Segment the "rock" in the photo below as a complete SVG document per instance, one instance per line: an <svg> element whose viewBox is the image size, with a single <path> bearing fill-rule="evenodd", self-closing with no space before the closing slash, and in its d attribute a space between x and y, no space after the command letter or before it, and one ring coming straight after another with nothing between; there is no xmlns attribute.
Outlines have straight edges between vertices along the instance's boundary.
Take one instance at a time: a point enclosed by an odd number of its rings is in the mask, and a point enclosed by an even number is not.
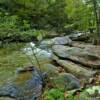
<svg viewBox="0 0 100 100"><path fill-rule="evenodd" d="M27 44L27 46L24 49L21 50L24 52L28 60L29 60L29 62L31 62L31 64L30 65L33 65L36 66L38 68L39 65L42 65L46 63L50 63L51 62L51 55L52 55L51 51L46 51L46 50L43 50L37 47L34 43L31 42ZM29 64L28 65L29 65Z"/></svg>
<svg viewBox="0 0 100 100"><path fill-rule="evenodd" d="M62 60L57 57L58 56L53 55L52 59L55 61L57 62L55 63L57 63L65 69L65 71L66 71L73 74L74 75L80 78L81 77L82 79L82 77L86 79L87 78L88 79L93 76L94 73L95 75L95 72L87 69L80 65L79 65L67 60Z"/></svg>
<svg viewBox="0 0 100 100"><path fill-rule="evenodd" d="M52 39L45 40L40 43L40 48L44 49L45 48L51 48L53 44L54 45L71 45L72 44L72 40L67 36L62 36L64 37L56 37Z"/></svg>
<svg viewBox="0 0 100 100"><path fill-rule="evenodd" d="M56 37L53 39L51 40L53 40L53 44L56 45L71 45L72 41L68 36L65 36L61 37Z"/></svg>
<svg viewBox="0 0 100 100"><path fill-rule="evenodd" d="M73 62L81 64L87 66L85 67L96 68L100 68L100 56L99 56L87 51L87 50L75 47L71 47L60 45L56 45L52 47L52 49L55 55L56 55L62 59L67 59L73 61Z"/></svg>
<svg viewBox="0 0 100 100"><path fill-rule="evenodd" d="M40 49L47 50L51 48L53 44L53 43L52 39L48 39L41 41L41 42L39 46Z"/></svg>
<svg viewBox="0 0 100 100"><path fill-rule="evenodd" d="M35 53L36 56L42 57L41 56L44 58L48 58L48 60L51 56L51 52L49 51L43 50L39 48L32 42L30 42L23 50L24 53L29 56L32 55L33 57Z"/></svg>
<svg viewBox="0 0 100 100"><path fill-rule="evenodd" d="M91 86L93 87L89 87L83 90L82 88L73 90L67 91L67 94L69 97L73 95L73 96L77 96L78 94L78 98L76 99L81 100L100 100L100 86Z"/></svg>
<svg viewBox="0 0 100 100"><path fill-rule="evenodd" d="M46 73L47 76L52 77L56 76L60 73L58 73L58 68L55 66L51 64L45 64L41 66L41 69L42 73Z"/></svg>
<svg viewBox="0 0 100 100"><path fill-rule="evenodd" d="M87 50L87 51L99 56L100 56L100 46L98 45L94 45L87 43L79 42L75 42L75 40L72 44L73 47L76 47L81 48Z"/></svg>
<svg viewBox="0 0 100 100"><path fill-rule="evenodd" d="M52 78L51 81L53 86L61 89L67 90L76 89L81 87L80 84L79 80L74 76L72 74L66 73L62 73L57 76Z"/></svg>
<svg viewBox="0 0 100 100"><path fill-rule="evenodd" d="M78 33L71 34L70 33L69 38L74 41L84 41L89 39L89 33L80 32L76 32Z"/></svg>
<svg viewBox="0 0 100 100"><path fill-rule="evenodd" d="M42 89L42 79L38 71L33 67L27 67L29 68L20 69L18 70L16 76L8 83L0 88L0 97L10 97L14 98L18 100L33 100L37 97L41 95Z"/></svg>

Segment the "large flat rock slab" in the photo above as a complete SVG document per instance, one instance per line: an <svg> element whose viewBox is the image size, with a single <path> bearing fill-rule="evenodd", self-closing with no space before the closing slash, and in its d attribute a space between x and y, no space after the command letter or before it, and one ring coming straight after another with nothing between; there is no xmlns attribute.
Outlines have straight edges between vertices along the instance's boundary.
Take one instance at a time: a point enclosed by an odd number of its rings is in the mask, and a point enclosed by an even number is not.
<svg viewBox="0 0 100 100"><path fill-rule="evenodd" d="M83 78L88 79L93 76L96 72L96 71L89 70L85 68L79 64L76 64L70 61L66 60L62 60L57 57L58 56L53 55L52 58L55 62L56 60L56 63L60 65L60 67L61 65L63 69L64 68L66 72L68 72L78 77L79 78Z"/></svg>
<svg viewBox="0 0 100 100"><path fill-rule="evenodd" d="M56 45L52 47L53 52L54 54L62 59L67 59L73 61L73 62L81 64L91 68L100 68L100 56L96 55L93 53L88 51L88 50L76 47L71 47L60 45Z"/></svg>
<svg viewBox="0 0 100 100"><path fill-rule="evenodd" d="M98 45L93 45L89 43L79 42L77 42L73 41L72 46L75 47L81 48L86 50L96 55L100 56L100 46Z"/></svg>

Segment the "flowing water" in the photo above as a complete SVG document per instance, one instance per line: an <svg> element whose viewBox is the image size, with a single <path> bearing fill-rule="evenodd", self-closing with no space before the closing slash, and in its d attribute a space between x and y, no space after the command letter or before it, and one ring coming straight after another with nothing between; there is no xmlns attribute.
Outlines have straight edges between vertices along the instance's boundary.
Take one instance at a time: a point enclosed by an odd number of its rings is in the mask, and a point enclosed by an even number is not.
<svg viewBox="0 0 100 100"><path fill-rule="evenodd" d="M50 59L49 59L51 55L51 53L49 53L46 51L36 48L34 48L35 46L35 44L31 42L32 43L15 43L7 44L2 47L0 47L0 85L1 85L7 82L7 80L9 80L15 73L17 68L18 69L20 67L24 67L28 66L33 65L38 67L38 64L35 57L34 58L34 54L36 55L38 59L40 64L44 64L45 63L50 62ZM34 49L36 50L33 50Z"/></svg>

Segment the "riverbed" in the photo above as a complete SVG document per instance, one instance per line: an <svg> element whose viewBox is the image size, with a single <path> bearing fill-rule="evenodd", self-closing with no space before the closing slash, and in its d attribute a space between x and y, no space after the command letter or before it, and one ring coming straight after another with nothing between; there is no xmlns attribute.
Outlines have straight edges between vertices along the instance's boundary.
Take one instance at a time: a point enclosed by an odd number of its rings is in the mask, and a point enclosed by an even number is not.
<svg viewBox="0 0 100 100"><path fill-rule="evenodd" d="M40 65L45 63L50 62L50 58L49 60L51 54L46 51L39 49L35 47L35 44L31 42L32 43L14 43L6 44L1 47L0 48L0 85L1 85L7 82L7 80L11 79L15 74L16 73L16 69L24 67L33 65L37 67L38 67L38 64L35 57L34 58L34 54L36 55L39 61ZM33 48L34 46L35 48Z"/></svg>

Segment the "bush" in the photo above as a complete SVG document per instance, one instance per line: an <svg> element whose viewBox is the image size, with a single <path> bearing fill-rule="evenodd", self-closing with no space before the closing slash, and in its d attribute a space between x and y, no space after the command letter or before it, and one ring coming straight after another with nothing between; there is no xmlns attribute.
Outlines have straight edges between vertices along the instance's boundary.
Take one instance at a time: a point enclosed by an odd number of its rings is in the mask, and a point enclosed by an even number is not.
<svg viewBox="0 0 100 100"><path fill-rule="evenodd" d="M44 100L64 100L64 94L61 90L57 89L53 89L55 88L48 90L44 92Z"/></svg>
<svg viewBox="0 0 100 100"><path fill-rule="evenodd" d="M30 41L34 39L34 38L38 40L41 40L47 33L47 31L41 30L39 30L31 29L29 24L27 20L22 20L24 21L20 22L20 18L16 15L11 15L8 13L0 12L0 40L3 41L8 41L6 42L14 41Z"/></svg>
<svg viewBox="0 0 100 100"><path fill-rule="evenodd" d="M42 39L45 35L46 37L47 31L41 30L37 30L33 29L32 31L31 29L29 30L20 32L19 34L20 40L26 41L37 40L39 41L42 40Z"/></svg>
<svg viewBox="0 0 100 100"><path fill-rule="evenodd" d="M78 93L79 94L73 95L73 93L71 92L72 91L66 92L63 90L55 88L51 88L53 89L46 90L43 95L44 99L45 100L90 100L90 98L86 91Z"/></svg>

